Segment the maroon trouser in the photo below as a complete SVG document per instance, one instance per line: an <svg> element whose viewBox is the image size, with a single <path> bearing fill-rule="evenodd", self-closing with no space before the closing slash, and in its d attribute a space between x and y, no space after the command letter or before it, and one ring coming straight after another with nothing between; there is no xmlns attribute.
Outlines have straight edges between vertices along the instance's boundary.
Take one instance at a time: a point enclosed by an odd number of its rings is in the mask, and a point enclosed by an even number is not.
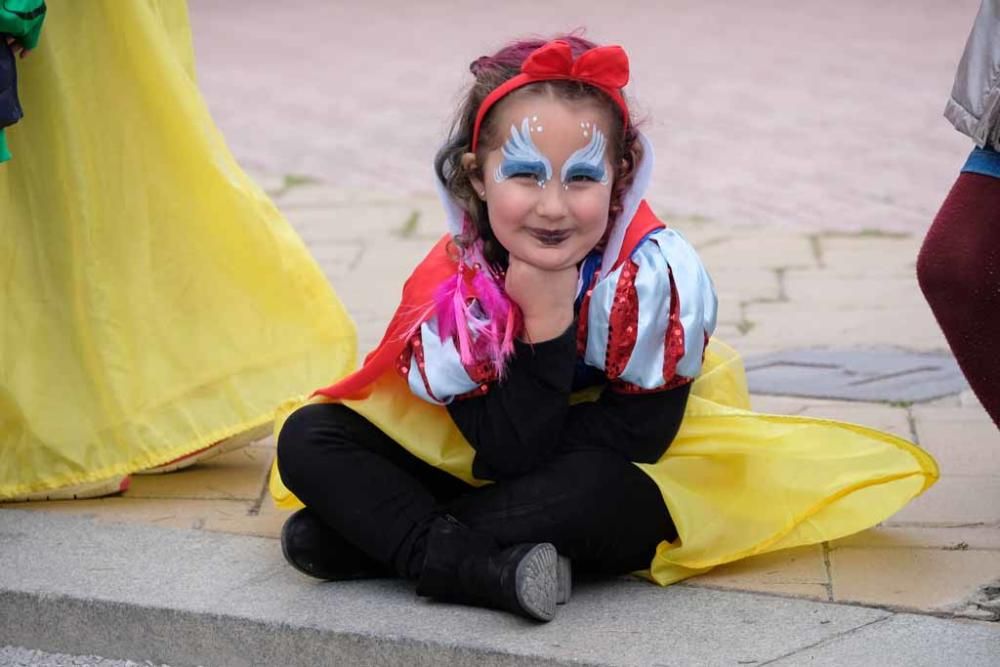
<svg viewBox="0 0 1000 667"><path fill-rule="evenodd" d="M951 189L926 236L918 258L917 271L920 286L967 380L994 422L1000 428L1000 178L976 173L962 173Z"/></svg>

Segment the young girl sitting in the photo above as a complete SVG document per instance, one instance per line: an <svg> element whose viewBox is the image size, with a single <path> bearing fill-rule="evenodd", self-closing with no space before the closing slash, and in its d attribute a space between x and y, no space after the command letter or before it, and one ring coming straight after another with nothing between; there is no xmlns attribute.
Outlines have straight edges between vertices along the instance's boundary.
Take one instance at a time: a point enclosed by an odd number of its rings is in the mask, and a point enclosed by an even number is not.
<svg viewBox="0 0 1000 667"><path fill-rule="evenodd" d="M745 379L736 353L713 341L717 304L711 280L690 243L658 219L643 199L652 169L652 148L633 123L622 89L629 79L624 50L567 36L554 42L518 41L471 64L475 80L435 166L451 229L412 273L383 341L358 372L323 390L289 417L280 431L272 491L281 506L306 505L285 524L281 542L286 559L304 574L334 580L394 574L417 581L417 593L449 601L501 608L545 622L569 596L570 570L611 576L640 570L662 585L754 553L831 539L871 526L898 509L937 478L933 460L903 440L859 427L793 417L764 417L748 412Z"/></svg>

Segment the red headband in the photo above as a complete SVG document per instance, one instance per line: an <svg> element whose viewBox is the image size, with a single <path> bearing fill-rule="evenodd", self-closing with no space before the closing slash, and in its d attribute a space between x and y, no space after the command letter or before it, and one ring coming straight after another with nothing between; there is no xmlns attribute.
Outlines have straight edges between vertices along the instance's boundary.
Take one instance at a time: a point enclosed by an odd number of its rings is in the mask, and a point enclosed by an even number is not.
<svg viewBox="0 0 1000 667"><path fill-rule="evenodd" d="M532 52L521 65L521 73L506 81L491 92L483 101L478 110L473 130L471 150L476 151L482 121L489 109L510 92L532 83L553 80L571 80L583 82L599 89L611 97L621 110L625 125L628 124L629 112L621 91L629 79L629 65L627 55L620 46L614 45L597 47L584 52L574 61L570 44L560 39L546 44Z"/></svg>

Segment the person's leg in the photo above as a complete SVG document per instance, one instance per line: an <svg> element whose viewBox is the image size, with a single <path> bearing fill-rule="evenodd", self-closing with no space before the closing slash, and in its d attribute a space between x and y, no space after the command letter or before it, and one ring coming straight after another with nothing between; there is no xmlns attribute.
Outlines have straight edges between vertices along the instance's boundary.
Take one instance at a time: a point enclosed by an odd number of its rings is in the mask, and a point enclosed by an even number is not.
<svg viewBox="0 0 1000 667"><path fill-rule="evenodd" d="M430 524L440 513L437 504L471 488L458 479L419 460L361 416L341 404L317 404L303 407L291 415L281 430L278 443L278 465L284 483L323 523L356 547L404 576L412 576L422 563L424 538Z"/></svg>
<svg viewBox="0 0 1000 667"><path fill-rule="evenodd" d="M521 477L473 490L447 504L448 514L433 523L425 538L425 557L418 575L417 593L470 604L500 607L541 620L551 620L559 603L567 601L569 592L568 570L559 563L559 554L570 559L577 570L590 574L621 574L648 568L660 541L675 537L675 531L657 486L652 480L620 454L612 450L592 448L563 451L545 465Z"/></svg>
<svg viewBox="0 0 1000 667"><path fill-rule="evenodd" d="M977 149L950 191L925 238L917 263L917 274L921 288L946 337L959 365L977 396L995 423L1000 427L1000 356L995 349L1000 336L1000 153Z"/></svg>
<svg viewBox="0 0 1000 667"><path fill-rule="evenodd" d="M615 451L599 448L581 448L562 452L550 462L533 472L519 478L479 488L447 504L447 511L470 529L490 535L504 546L526 543L551 542L561 555L569 557L577 571L598 574L621 574L648 568L660 541L675 539L676 532L658 487L648 475Z"/></svg>
<svg viewBox="0 0 1000 667"><path fill-rule="evenodd" d="M278 453L279 470L286 485L333 532L405 577L419 579L418 591L441 599L503 609L539 620L551 620L558 597L556 553L551 544L530 544L504 549L490 536L442 519L442 503L472 489L468 485L416 459L359 415L339 405L310 405L295 412L286 422L279 436ZM448 564L442 572L440 559L432 560L430 569L442 575L436 587L427 588L428 552L432 531L447 543ZM306 574L336 570L339 578L353 578L356 562L323 568L307 558L291 557L288 561ZM288 522L298 521L306 526L317 523L309 514L296 514Z"/></svg>

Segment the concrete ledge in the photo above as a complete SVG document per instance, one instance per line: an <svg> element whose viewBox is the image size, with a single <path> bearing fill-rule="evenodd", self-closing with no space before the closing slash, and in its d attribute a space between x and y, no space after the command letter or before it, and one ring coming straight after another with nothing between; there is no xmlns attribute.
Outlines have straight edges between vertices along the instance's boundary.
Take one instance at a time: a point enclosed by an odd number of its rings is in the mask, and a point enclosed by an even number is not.
<svg viewBox="0 0 1000 667"><path fill-rule="evenodd" d="M666 589L628 579L579 586L574 598L551 624L538 625L498 612L435 603L415 597L409 583L390 580L325 584L303 577L284 565L275 541L261 538L123 524L104 524L36 512L0 510L0 643L77 654L93 654L170 664L248 665L382 664L431 665L476 663L489 666L532 663L539 665L759 664L828 646L865 628L865 643L850 645L853 652L871 646L871 656L885 665L879 627L898 636L898 627L878 621L912 618L877 609L676 586ZM914 617L923 634L944 636L941 659L964 665L982 664L1000 642L1000 625Z"/></svg>

